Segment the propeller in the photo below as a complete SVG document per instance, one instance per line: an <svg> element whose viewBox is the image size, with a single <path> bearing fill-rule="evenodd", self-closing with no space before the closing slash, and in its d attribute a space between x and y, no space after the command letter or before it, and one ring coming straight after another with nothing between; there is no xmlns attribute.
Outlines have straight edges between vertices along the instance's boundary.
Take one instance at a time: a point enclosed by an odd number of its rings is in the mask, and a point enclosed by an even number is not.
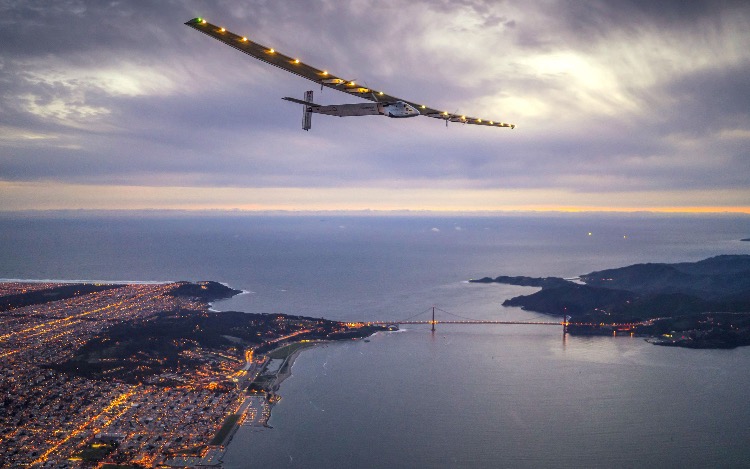
<svg viewBox="0 0 750 469"><path fill-rule="evenodd" d="M455 109L457 110L453 113L448 115L445 119L446 129L448 126L448 124L450 120L453 116L457 115L458 111L458 109Z"/></svg>
<svg viewBox="0 0 750 469"><path fill-rule="evenodd" d="M375 102L379 102L379 99L376 92L369 86L367 82L363 81L363 83L364 87L368 89Z"/></svg>

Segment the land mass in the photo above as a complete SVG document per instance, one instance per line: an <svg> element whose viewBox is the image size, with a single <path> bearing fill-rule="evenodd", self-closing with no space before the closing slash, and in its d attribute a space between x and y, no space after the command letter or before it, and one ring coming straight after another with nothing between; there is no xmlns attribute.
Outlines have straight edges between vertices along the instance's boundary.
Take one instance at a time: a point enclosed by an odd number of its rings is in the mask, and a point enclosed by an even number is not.
<svg viewBox="0 0 750 469"><path fill-rule="evenodd" d="M502 276L471 281L484 283L493 282L540 287L538 292L508 299L502 304L569 319L568 331L577 334L588 334L625 332L656 337L655 344L699 348L730 348L750 344L750 255L721 255L697 262L669 264L658 263L638 264L620 268L592 272L579 277L580 283L552 277L544 278L514 277Z"/></svg>
<svg viewBox="0 0 750 469"><path fill-rule="evenodd" d="M290 372L292 361L301 348L324 341L365 337L385 327L292 315L210 311L209 302L232 296L240 292L215 282L181 282L158 284L104 285L0 282L0 459L0 467L219 467L224 450L239 425L265 426L280 383Z"/></svg>

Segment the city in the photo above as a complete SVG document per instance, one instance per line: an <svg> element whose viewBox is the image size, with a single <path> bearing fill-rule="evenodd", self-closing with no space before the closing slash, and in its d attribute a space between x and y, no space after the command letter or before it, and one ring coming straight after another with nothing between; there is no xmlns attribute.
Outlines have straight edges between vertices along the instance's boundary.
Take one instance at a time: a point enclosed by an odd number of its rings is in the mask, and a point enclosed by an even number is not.
<svg viewBox="0 0 750 469"><path fill-rule="evenodd" d="M0 422L0 465L34 467L130 467L219 465L222 452L239 425L265 426L283 369L297 346L351 332L369 335L373 327L282 315L248 315L244 330L235 336L190 323L215 324L215 313L209 312L207 297L195 296L195 287L208 291L218 285L211 282L192 283L104 285L74 291L67 285L48 283L0 283L0 295L4 298L48 298L63 287L72 292L62 299L16 307L8 304L0 314L0 392L3 398ZM150 328L170 332L169 348L149 348L148 344L160 342L149 334ZM188 324L191 333L182 335L179 327L163 327L163 321ZM117 331L126 331L131 337L134 330L142 331L134 343L117 336ZM262 353L272 349L284 359L272 358ZM263 385L252 384L261 375ZM266 365L278 361L273 368L266 371ZM284 356L283 349L294 349ZM224 340L215 339L220 332Z"/></svg>

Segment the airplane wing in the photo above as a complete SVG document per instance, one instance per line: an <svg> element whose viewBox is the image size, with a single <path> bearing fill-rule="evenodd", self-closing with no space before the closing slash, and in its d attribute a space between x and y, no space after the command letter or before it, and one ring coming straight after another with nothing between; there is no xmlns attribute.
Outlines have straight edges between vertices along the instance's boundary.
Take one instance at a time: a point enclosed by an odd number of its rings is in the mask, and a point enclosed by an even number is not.
<svg viewBox="0 0 750 469"><path fill-rule="evenodd" d="M271 48L250 40L245 36L238 35L229 31L222 27L208 23L204 18L194 18L184 24L189 26L255 58L307 79L320 85L372 101L385 103L400 101L407 103L419 110L420 114L429 117L441 119L446 121L485 126L515 128L514 124L462 115L439 110L425 105L393 96L386 93L361 86L354 81L345 79L326 70L318 69L304 63L297 58L285 55Z"/></svg>

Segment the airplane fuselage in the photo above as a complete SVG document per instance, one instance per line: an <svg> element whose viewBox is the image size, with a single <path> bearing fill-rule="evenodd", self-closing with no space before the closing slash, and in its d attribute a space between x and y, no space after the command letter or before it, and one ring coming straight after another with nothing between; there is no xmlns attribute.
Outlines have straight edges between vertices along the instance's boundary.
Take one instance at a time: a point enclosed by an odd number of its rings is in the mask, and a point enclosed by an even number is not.
<svg viewBox="0 0 750 469"><path fill-rule="evenodd" d="M308 109L313 113L344 117L371 115L382 115L394 118L403 118L419 116L419 111L413 106L402 101L394 101L396 102L379 103L369 103L371 102L352 104L328 105L309 105Z"/></svg>
<svg viewBox="0 0 750 469"><path fill-rule="evenodd" d="M397 102L385 103L377 103L381 114L394 118L403 118L419 116L420 112L412 106L402 101L395 101Z"/></svg>
<svg viewBox="0 0 750 469"><path fill-rule="evenodd" d="M311 126L311 114L321 114L333 116L344 117L374 115L381 115L393 118L406 118L422 115L414 105L400 100L388 102L370 102L351 104L329 105L321 105L313 102L313 92L309 91L305 93L305 99L301 100L295 98L287 97L282 99L303 105L303 129L308 130Z"/></svg>

